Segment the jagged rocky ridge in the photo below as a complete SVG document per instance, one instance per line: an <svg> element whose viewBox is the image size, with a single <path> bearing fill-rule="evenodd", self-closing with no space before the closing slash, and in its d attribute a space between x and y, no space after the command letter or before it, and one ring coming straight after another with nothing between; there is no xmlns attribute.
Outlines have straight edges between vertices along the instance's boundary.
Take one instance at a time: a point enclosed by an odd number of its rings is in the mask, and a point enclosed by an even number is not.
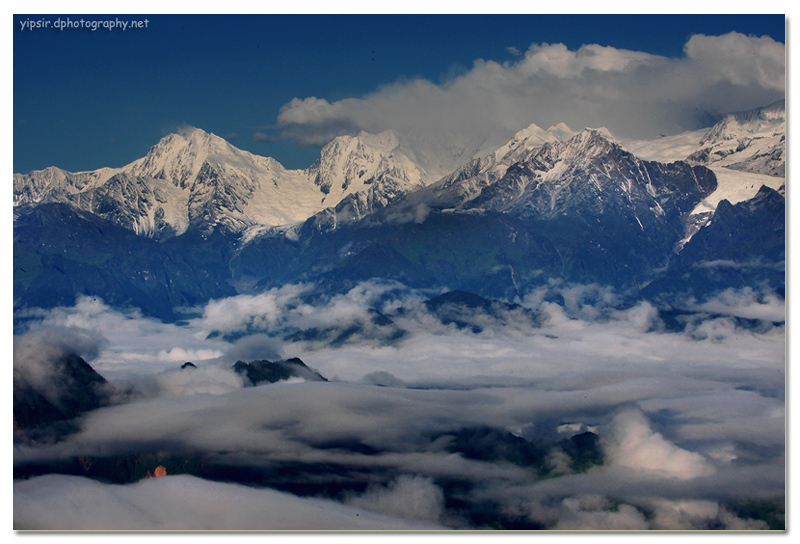
<svg viewBox="0 0 800 544"><path fill-rule="evenodd" d="M657 223L667 224L679 228L682 217L700 201L716 189L716 180L711 170L682 163L663 164L640 159L625 150L599 130L585 129L566 141L552 140L517 154L509 165L496 162L493 155L482 161L475 162L425 189L409 195L406 200L413 205L422 202L437 209L483 210L500 212L523 218L553 219L563 215L590 221L594 217L613 214L644 229ZM388 213L399 207L395 204Z"/></svg>
<svg viewBox="0 0 800 544"><path fill-rule="evenodd" d="M321 374L307 367L301 359L295 357L281 361L258 360L247 363L242 361L238 361L233 365L232 369L239 374L245 377L253 385L257 385L264 382L272 383L293 378L301 378L308 381L328 381Z"/></svg>

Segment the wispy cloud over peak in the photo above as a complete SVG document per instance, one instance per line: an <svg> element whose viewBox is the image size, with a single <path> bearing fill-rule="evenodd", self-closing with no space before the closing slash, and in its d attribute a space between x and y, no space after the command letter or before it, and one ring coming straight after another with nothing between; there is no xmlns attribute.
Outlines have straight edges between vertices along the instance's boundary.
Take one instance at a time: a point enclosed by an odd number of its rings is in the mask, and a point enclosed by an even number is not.
<svg viewBox="0 0 800 544"><path fill-rule="evenodd" d="M722 36L695 35L686 42L684 58L671 58L591 43L574 50L561 43L532 44L523 55L504 63L477 59L470 70L438 83L419 78L385 85L366 95L333 101L317 97L295 98L282 107L271 135L309 145L323 145L339 134L355 134L362 130L373 133L395 128L403 144L423 158L433 142L440 142L436 151L440 156L450 151L450 167L499 148L517 131L534 122L542 127L564 122L571 127L606 126L620 137L642 138L706 127L714 116L764 105L782 97L785 80L785 45L767 37L758 38L733 32Z"/></svg>

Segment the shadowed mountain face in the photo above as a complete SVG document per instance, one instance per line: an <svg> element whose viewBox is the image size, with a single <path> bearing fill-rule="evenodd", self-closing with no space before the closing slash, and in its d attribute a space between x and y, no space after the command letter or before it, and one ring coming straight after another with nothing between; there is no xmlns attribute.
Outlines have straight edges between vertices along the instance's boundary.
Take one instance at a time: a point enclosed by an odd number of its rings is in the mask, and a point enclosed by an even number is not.
<svg viewBox="0 0 800 544"><path fill-rule="evenodd" d="M702 299L729 288L767 289L783 296L785 288L785 198L778 192L763 185L754 199L734 204L724 200L718 206L711 222L692 237L680 253L671 260L667 269L645 288L642 295L655 300L669 300L681 297L692 297Z"/></svg>
<svg viewBox="0 0 800 544"><path fill-rule="evenodd" d="M35 207L16 221L14 233L14 304L44 307L74 304L76 295L96 296L114 305L138 307L147 314L175 320L174 308L193 305L212 298L234 295L235 291L227 282L226 262L232 248L217 235L205 239L189 234L161 243L135 234L97 216L76 210L64 204L46 204Z"/></svg>
<svg viewBox="0 0 800 544"><path fill-rule="evenodd" d="M307 367L300 358L291 358L286 360L280 361L257 360L247 363L238 360L232 367L234 371L246 377L252 385L257 385L264 382L273 383L295 377L304 379L308 381L328 381L323 376Z"/></svg>
<svg viewBox="0 0 800 544"><path fill-rule="evenodd" d="M14 368L13 403L15 429L27 430L47 426L57 422L67 421L87 412L108 404L112 390L108 382L78 355L70 353L48 362L46 367L39 368L34 371L24 367Z"/></svg>

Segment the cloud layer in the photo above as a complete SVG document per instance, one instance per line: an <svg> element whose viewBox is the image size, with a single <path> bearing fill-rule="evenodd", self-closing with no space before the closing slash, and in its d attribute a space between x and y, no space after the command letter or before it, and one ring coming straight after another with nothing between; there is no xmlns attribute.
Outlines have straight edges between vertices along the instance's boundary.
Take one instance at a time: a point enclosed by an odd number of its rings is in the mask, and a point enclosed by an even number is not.
<svg viewBox="0 0 800 544"><path fill-rule="evenodd" d="M619 138L650 138L710 126L721 114L761 107L785 96L785 45L768 37L753 37L733 32L720 36L694 35L687 41L682 58L668 58L589 43L574 51L561 44L533 43L519 59L502 63L477 59L470 70L438 84L422 79L406 80L384 86L363 97L346 98L332 102L318 97L295 98L281 108L276 124L259 133L258 138L294 140L304 145L321 146L340 134L356 134L362 130L376 134L391 128L431 173L440 174L475 155L483 155L500 147L517 131L533 123L545 127L564 122L572 128L607 126Z"/></svg>
<svg viewBox="0 0 800 544"><path fill-rule="evenodd" d="M96 527L134 528L335 528L488 527L495 523L555 529L631 529L764 528L766 522L747 517L736 505L753 499L779 505L784 494L784 326L747 329L737 324L737 314L775 316L780 300L748 291L726 293L713 301L713 312L682 332L669 332L648 302L620 310L617 295L604 287L555 284L529 294L521 303L540 318L529 320L519 308L492 316L479 311L460 315L480 328L441 322L422 302L428 295L395 284L365 282L347 294L310 299L307 286L294 286L212 302L183 324L164 324L132 312L117 311L96 300L80 300L75 307L39 312L16 344L33 348L49 334L51 344L94 352L93 366L114 383L138 388L138 399L91 412L81 419L79 431L54 444L15 444L15 468L93 457L164 455L177 460L197 459L206 472L118 486L71 476L46 475L15 483L15 526L47 528ZM286 381L249 388L229 367L237 359L269 358L298 356L333 382ZM563 441L589 429L598 435L602 462L575 468L575 452ZM361 331L334 345L290 333L297 330L352 329L358 323ZM15 352L15 368L38 363L36 349ZM381 328L404 329L405 335L389 342ZM191 353L198 368L180 370L181 357ZM391 318L392 323L370 321L371 309ZM228 479L256 487L211 481L222 470ZM713 336L696 334L704 323L716 324ZM223 502L203 502L209 496L223 497Z"/></svg>
<svg viewBox="0 0 800 544"><path fill-rule="evenodd" d="M385 529L402 530L435 530L444 528L436 523L417 522L375 514L370 511L319 499L305 499L268 489L255 489L239 485L205 481L189 476L169 476L150 479L126 486L105 485L90 479L59 475L48 475L16 485L14 529L61 530L139 530L173 531L202 530L329 530L364 531Z"/></svg>

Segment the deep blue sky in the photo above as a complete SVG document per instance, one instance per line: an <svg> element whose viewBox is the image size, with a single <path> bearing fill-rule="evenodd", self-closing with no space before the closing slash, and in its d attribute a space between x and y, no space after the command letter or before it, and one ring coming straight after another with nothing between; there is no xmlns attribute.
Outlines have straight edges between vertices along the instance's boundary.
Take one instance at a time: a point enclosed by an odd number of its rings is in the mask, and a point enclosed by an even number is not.
<svg viewBox="0 0 800 544"><path fill-rule="evenodd" d="M734 30L749 35L767 35L785 44L785 16L675 16L551 16L547 15L339 16L263 16L71 15L33 16L15 15L14 20L14 172L25 172L54 165L72 171L121 166L144 155L160 138L186 124L229 137L234 145L261 155L273 156L289 168L307 167L318 155L318 149L302 148L290 142L256 142L250 137L259 127L275 123L281 107L293 98L318 97L332 101L363 95L398 80L422 77L437 83L470 68L478 58L503 62L514 60L509 46L524 52L532 43L562 43L573 49L591 43L680 58L685 42L694 34L720 35ZM20 21L67 19L148 19L147 29L133 30L40 29L23 32Z"/></svg>

